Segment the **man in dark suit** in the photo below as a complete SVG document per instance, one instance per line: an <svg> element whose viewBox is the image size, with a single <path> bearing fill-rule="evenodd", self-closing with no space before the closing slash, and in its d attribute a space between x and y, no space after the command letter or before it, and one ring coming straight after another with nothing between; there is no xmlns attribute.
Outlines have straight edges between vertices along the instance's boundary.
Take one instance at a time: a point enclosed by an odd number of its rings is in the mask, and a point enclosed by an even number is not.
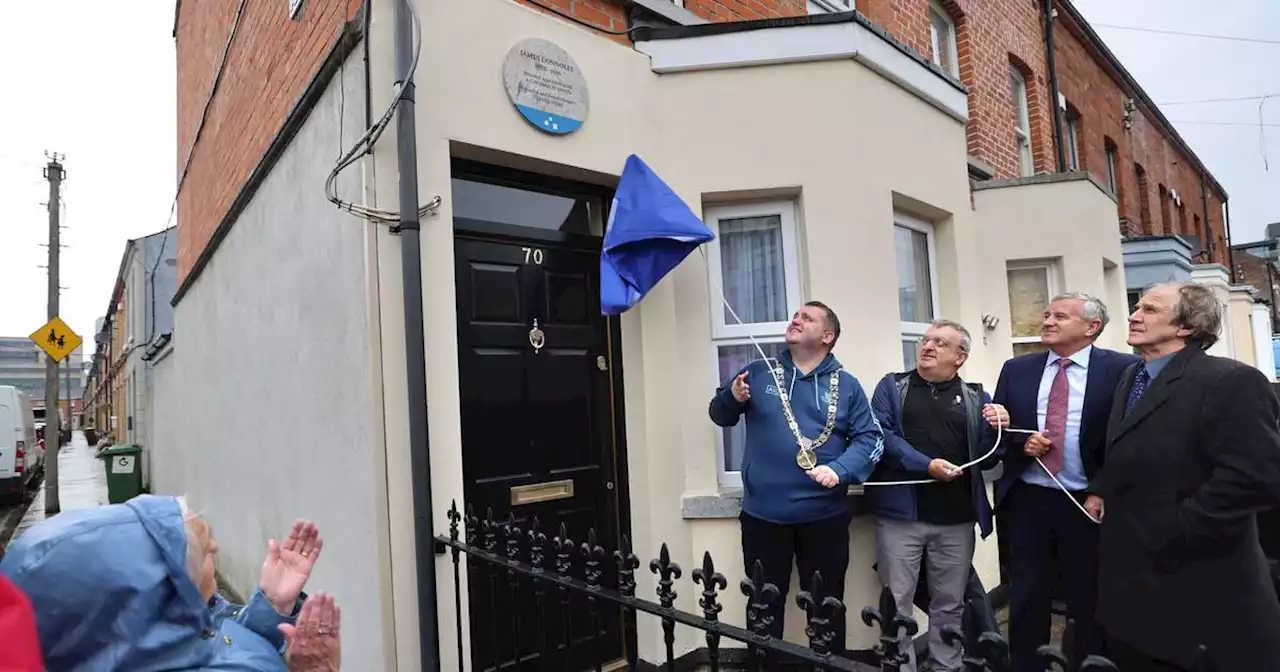
<svg viewBox="0 0 1280 672"><path fill-rule="evenodd" d="M1036 663L1036 649L1050 640L1052 590L1060 575L1069 617L1076 622L1075 652L1086 654L1102 652L1102 637L1095 621L1098 528L1077 504L1098 515L1100 506L1087 485L1102 463L1107 420L1114 391L1123 370L1138 358L1092 345L1109 322L1105 304L1087 294L1071 293L1055 297L1046 311L1040 338L1049 351L1012 358L1002 368L993 401L1007 409L1012 427L1037 431L1033 434L1006 433L1002 476L995 484L996 511L1006 522L1011 560L1010 646L1014 672L1042 671L1045 667Z"/></svg>
<svg viewBox="0 0 1280 672"><path fill-rule="evenodd" d="M1205 354L1216 341L1222 318L1220 305L1211 290L1189 282L1154 286L1143 295L1129 321L1129 341L1145 360L1127 370L1117 391L1109 422L1105 465L1091 482L1092 490L1105 502L1100 547L1098 618L1108 638L1108 653L1124 672L1189 670L1198 645L1207 646L1212 668L1222 672L1280 670L1280 608L1259 538L1256 516L1280 505L1280 403L1261 372L1238 362Z"/></svg>

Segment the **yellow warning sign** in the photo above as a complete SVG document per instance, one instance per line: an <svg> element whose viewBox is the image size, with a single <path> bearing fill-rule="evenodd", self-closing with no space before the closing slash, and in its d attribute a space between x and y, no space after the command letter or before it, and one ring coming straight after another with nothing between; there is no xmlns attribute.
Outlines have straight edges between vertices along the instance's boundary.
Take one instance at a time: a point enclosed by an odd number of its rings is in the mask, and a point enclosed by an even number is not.
<svg viewBox="0 0 1280 672"><path fill-rule="evenodd" d="M82 338L75 333L59 317L55 317L45 325L30 335L30 339L43 350L52 359L56 362L61 362L82 344Z"/></svg>

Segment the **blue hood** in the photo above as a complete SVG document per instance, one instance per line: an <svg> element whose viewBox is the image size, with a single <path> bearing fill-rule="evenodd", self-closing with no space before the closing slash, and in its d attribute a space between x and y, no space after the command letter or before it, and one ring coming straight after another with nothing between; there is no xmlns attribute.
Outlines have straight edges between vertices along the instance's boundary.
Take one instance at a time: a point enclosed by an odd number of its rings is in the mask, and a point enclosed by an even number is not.
<svg viewBox="0 0 1280 672"><path fill-rule="evenodd" d="M67 512L33 527L16 540L0 563L0 570L28 595L36 611L37 626L47 668L54 670L87 669L159 668L167 661L179 666L191 661L194 641L212 628L212 614L186 570L186 542L184 522L177 498L143 495L125 504ZM127 661L147 662L135 667Z"/></svg>

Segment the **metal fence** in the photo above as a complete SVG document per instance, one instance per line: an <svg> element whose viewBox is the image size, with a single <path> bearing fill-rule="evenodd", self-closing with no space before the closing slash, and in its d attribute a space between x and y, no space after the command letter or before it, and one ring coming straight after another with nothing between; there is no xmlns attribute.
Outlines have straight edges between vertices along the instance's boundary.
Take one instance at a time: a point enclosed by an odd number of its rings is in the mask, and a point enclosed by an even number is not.
<svg viewBox="0 0 1280 672"><path fill-rule="evenodd" d="M837 597L822 593L823 578L816 572L807 589L796 593L795 604L806 613L807 647L767 635L780 592L776 586L763 582L759 562L737 587L747 598L747 629L721 622L720 594L730 585L707 552L689 577L699 590L699 615L675 609L677 583L685 574L681 566L671 560L666 543L646 567L657 576L656 602L637 596L635 574L642 564L624 535L619 549L607 554L591 529L582 544L569 538L562 523L556 535L548 538L535 516L522 529L512 513L504 520L496 520L491 510L479 519L469 507L464 517L454 502L449 512L449 533L435 538L452 556L459 669L465 670L461 576L464 554L471 588L473 669L548 670L617 669L617 630L610 638L607 623L619 623L624 636L642 614L661 619L666 657L659 669L676 670L675 631L679 624L705 633L706 663L712 669L775 669L781 664L802 669L897 672L906 664L918 627L913 617L898 613L891 593L882 590L878 606L862 608L861 622L879 630L878 643L870 650L835 655L830 649L836 635L833 625L846 608ZM963 628L949 627L943 637L963 650L965 672L1007 672L1011 670L1008 642L997 632L982 632L972 608L966 610ZM1047 669L1068 672L1122 672L1110 661L1094 654L1081 660L1068 649L1044 645L1038 652ZM659 664L639 659L634 644L623 647L626 669L634 670ZM1211 672L1203 647L1191 672ZM746 645L746 655L727 660L729 653L741 654L742 647L723 647L724 639ZM1063 642L1073 641L1070 621ZM476 610L483 610L487 617L477 619Z"/></svg>

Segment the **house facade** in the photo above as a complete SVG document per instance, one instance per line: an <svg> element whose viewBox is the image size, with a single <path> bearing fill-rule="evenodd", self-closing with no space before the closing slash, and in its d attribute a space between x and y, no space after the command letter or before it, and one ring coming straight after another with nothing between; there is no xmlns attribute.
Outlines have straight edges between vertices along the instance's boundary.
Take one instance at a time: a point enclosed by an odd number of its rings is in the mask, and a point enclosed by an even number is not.
<svg viewBox="0 0 1280 672"><path fill-rule="evenodd" d="M98 347L91 366L87 415L93 418L96 435L115 443L129 443L143 447L143 480L149 476L149 465L154 450L155 396L151 357L173 332L173 310L170 302L175 288L177 242L176 231L169 229L126 242L107 315L100 320L95 338Z"/></svg>
<svg viewBox="0 0 1280 672"><path fill-rule="evenodd" d="M762 349L776 352L791 311L810 298L828 303L847 325L835 353L869 391L883 374L908 367L928 322L943 316L967 324L976 343L963 375L991 389L1006 358L1037 349L1036 328L1049 297L1066 289L1099 295L1117 312L1101 344L1124 349L1125 236L1196 230L1143 214L1141 189L1117 168L1152 146L1182 152L1163 127L1141 142L1104 124L1111 108L1077 96L1076 166L1059 169L1043 37L1032 2L1003 18L980 4L858 3L859 14L841 0L622 1L415 0L420 29L413 142L421 216L421 281L406 288L401 235L343 208L397 209L400 178L397 128L390 125L369 155L334 176L334 167L394 101L394 2L315 0L297 3L179 3L175 26L179 79L179 192L174 338L158 350L153 491L187 494L219 530L219 570L232 587L251 588L268 538L302 516L317 520L327 540L313 586L333 591L344 610L344 657L354 669L422 670L424 599L435 602L443 667L492 665L497 645L481 631L452 624L492 621L483 591L463 576L456 592L447 555L435 555L428 537L447 530L450 503L564 523L576 539L591 527L610 550L626 536L645 561L663 544L686 567L709 551L732 582L743 576L739 535L742 435L710 424L705 407L717 384ZM620 170L631 153L648 163L718 235L620 318L599 315L599 252ZM573 123L520 110L503 81L531 59L572 78ZM855 515L845 601L855 610L878 596L871 520ZM665 647L659 621L641 618L623 641L654 661ZM408 395L408 346L425 354L425 403ZM1219 189L1200 211L1207 241L1225 230ZM999 582L996 542L979 544L977 566L987 587ZM406 297L424 308L422 342L405 341ZM727 590L722 620L742 625L745 597ZM680 628L674 647L683 656L704 645L700 632ZM551 484L564 489L550 502L524 501L519 494ZM411 449L409 422L425 422L426 446ZM849 645L869 646L875 633L853 623ZM803 620L793 608L787 638L804 643ZM1147 174L1188 189L1145 157ZM638 592L653 595L656 577L641 571ZM696 612L697 594L685 589L676 605Z"/></svg>

